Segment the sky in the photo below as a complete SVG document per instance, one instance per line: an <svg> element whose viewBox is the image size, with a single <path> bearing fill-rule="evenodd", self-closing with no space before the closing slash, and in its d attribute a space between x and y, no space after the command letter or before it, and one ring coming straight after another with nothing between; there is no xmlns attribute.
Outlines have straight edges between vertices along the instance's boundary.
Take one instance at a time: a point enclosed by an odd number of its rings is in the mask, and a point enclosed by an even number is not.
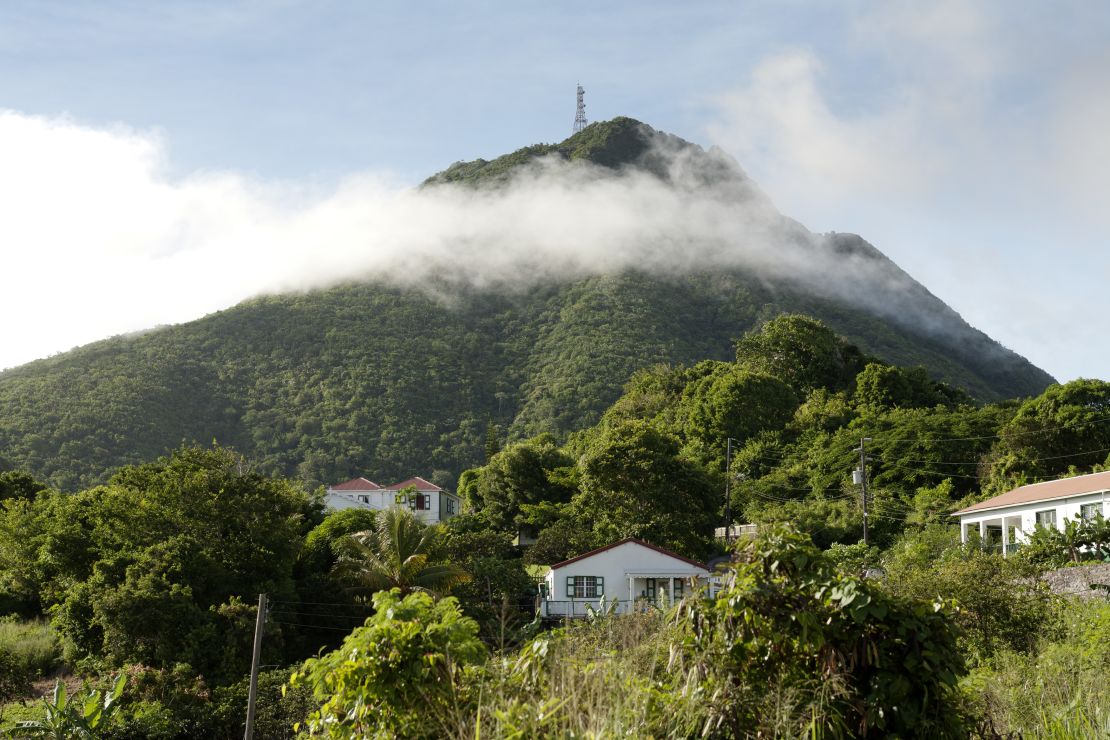
<svg viewBox="0 0 1110 740"><path fill-rule="evenodd" d="M0 4L0 262L4 279L0 367L9 367L108 336L197 318L263 291L307 287L298 276L339 275L368 245L366 233L394 240L397 255L468 217L456 204L446 211L412 206L410 187L458 159L491 158L528 144L563 140L571 131L576 83L584 85L590 120L627 115L734 157L781 211L816 232L854 232L872 242L971 323L1063 381L1079 377L1110 378L1110 347L1097 320L1110 267L1110 5L1090 2L630 2L626 3L454 2L8 2ZM443 221L430 236L419 219Z"/></svg>

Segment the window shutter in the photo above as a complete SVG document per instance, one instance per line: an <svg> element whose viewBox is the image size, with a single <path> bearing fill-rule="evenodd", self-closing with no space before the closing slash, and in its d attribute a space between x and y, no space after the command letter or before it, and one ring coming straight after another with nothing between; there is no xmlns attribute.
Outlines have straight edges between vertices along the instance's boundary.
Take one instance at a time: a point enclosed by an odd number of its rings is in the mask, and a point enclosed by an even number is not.
<svg viewBox="0 0 1110 740"><path fill-rule="evenodd" d="M567 586L567 598L574 598L575 588L575 580L573 576L569 576L566 578Z"/></svg>
<svg viewBox="0 0 1110 740"><path fill-rule="evenodd" d="M604 577L595 577L596 589L596 596L600 597L604 596Z"/></svg>

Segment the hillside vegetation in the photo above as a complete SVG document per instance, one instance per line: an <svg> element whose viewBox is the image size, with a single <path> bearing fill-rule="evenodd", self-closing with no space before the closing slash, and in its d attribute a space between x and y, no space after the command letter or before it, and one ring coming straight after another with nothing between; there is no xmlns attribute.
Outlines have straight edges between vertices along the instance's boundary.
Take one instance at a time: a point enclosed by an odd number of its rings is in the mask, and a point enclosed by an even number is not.
<svg viewBox="0 0 1110 740"><path fill-rule="evenodd" d="M1038 394L1052 381L1049 376L977 331L858 236L811 237L824 258L862 260L872 271L859 290L868 304L801 280L768 277L741 268L679 270L665 276L636 270L552 278L523 287L498 284L480 288L430 279L418 290L370 280L307 293L257 298L193 322L96 343L0 373L0 467L23 469L65 491L100 483L121 465L145 462L187 442L229 444L257 461L259 469L320 484L362 474L381 481L421 473L444 485L483 459L487 429L516 440L547 431L559 435L597 422L633 372L659 363L680 364L732 357L734 339L779 314L796 311L818 317L872 356L904 366L915 366L983 401ZM724 182L739 201L763 197L733 162L626 118L593 125L561 144L530 147L498 159L455 164L424 187L495 187L541 156L597 165L599 175L639 169L667 179L677 156L702 184ZM780 216L783 239L800 239L801 227Z"/></svg>
<svg viewBox="0 0 1110 740"><path fill-rule="evenodd" d="M86 707L124 674L128 683L105 737L241 737L257 593L270 595L259 706L260 737L294 737L293 723L317 737L769 736L962 738L1018 731L1026 737L1102 737L1110 727L1104 602L1081 606L1053 596L1038 575L1065 562L1104 558L1110 551L1110 528L1101 516L1055 534L1040 529L1017 556L1005 558L974 541L963 546L947 515L959 505L1021 482L1104 468L1110 443L1110 384L1092 379L1053 386L1028 401L982 404L919 369L884 365L813 318L786 314L741 337L731 359L639 370L595 424L561 438L547 433L506 444L489 434L487 463L460 476L468 511L427 530L407 510L323 512L320 499L298 481L258 473L248 460L220 447L182 447L163 459L121 469L106 484L71 494L45 489L26 474L0 472L0 625L0 697L3 723L48 721L45 704L31 701L29 682L60 666L95 682L74 703ZM738 542L719 594L693 593L677 605L644 603L638 616L607 616L601 603L592 618L553 629L532 614L537 589L525 566L556 561L629 535L702 559L721 551L710 535L723 516L726 474L737 520L759 523L757 536ZM862 516L850 474L864 436L870 437L871 546L860 543ZM512 539L523 526L535 529L539 541L522 555ZM734 455L727 471L725 439L732 438Z"/></svg>

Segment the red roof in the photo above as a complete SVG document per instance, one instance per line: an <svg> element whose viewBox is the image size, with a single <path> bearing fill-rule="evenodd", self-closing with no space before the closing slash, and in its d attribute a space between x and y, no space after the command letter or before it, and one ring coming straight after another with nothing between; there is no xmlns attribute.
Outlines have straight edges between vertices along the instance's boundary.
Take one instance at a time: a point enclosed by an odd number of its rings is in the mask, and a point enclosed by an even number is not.
<svg viewBox="0 0 1110 740"><path fill-rule="evenodd" d="M1064 498L1107 490L1110 490L1110 471L1089 474L1022 486L992 498L955 512L952 516L1022 504Z"/></svg>
<svg viewBox="0 0 1110 740"><path fill-rule="evenodd" d="M384 490L391 490L396 491L413 485L418 491L442 491L443 489L433 484L422 478L417 476L392 485L386 486Z"/></svg>
<svg viewBox="0 0 1110 740"><path fill-rule="evenodd" d="M612 543L550 566L551 570L556 569L614 548L627 543L634 543L643 546L660 553L682 561L700 568L708 570L707 566L703 563L685 557L661 547L652 544L636 538L629 537Z"/></svg>
<svg viewBox="0 0 1110 740"><path fill-rule="evenodd" d="M342 483L336 484L330 487L330 490L343 491L371 491L380 490L381 486L363 477L357 477Z"/></svg>

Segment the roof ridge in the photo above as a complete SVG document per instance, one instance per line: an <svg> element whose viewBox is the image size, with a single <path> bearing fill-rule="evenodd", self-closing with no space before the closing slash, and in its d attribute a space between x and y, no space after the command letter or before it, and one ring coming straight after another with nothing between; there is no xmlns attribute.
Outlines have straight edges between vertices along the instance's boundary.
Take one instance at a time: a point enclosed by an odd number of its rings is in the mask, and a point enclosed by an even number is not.
<svg viewBox="0 0 1110 740"><path fill-rule="evenodd" d="M634 537L627 537L549 566L551 570L558 568L627 543L637 544L698 567L708 570L707 564L686 557L662 547Z"/></svg>

